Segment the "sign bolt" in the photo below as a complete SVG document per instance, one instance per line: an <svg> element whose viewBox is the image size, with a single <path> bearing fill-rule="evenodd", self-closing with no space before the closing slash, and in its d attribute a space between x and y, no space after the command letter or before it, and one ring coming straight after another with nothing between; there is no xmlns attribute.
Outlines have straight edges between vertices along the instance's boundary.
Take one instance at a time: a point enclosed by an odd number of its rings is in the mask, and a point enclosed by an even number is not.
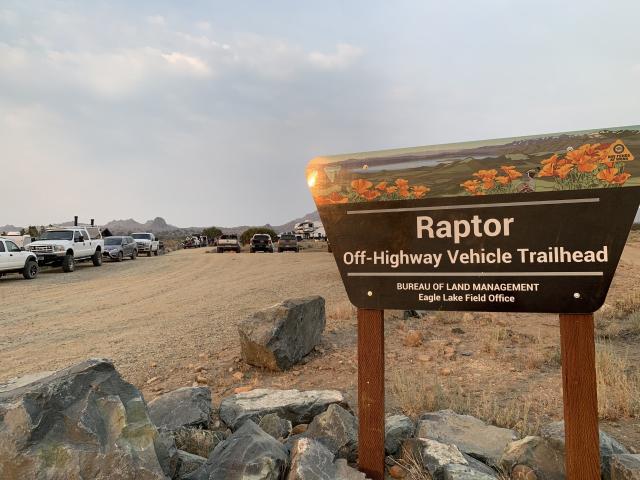
<svg viewBox="0 0 640 480"><path fill-rule="evenodd" d="M372 291L368 291L367 294L370 298L371 297L373 296L373 292Z"/></svg>
<svg viewBox="0 0 640 480"><path fill-rule="evenodd" d="M575 299L577 299L581 298L581 297L580 293L576 292L573 295Z"/></svg>

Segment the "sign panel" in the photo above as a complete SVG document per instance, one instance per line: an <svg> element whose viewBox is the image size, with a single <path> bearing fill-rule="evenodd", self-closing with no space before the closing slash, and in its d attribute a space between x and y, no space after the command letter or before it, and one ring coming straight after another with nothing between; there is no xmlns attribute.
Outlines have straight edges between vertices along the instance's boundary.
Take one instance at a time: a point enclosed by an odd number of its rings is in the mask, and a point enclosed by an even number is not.
<svg viewBox="0 0 640 480"><path fill-rule="evenodd" d="M640 165L633 160L640 149L640 126L563 133L316 158L307 167L307 178L351 302L359 308L584 313L596 311L605 299L640 202Z"/></svg>

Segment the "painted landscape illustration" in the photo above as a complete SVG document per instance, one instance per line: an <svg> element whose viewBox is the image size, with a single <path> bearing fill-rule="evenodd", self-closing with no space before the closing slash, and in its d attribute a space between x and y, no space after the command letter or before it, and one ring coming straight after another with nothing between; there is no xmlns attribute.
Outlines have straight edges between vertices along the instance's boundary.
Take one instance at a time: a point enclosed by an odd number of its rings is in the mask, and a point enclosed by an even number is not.
<svg viewBox="0 0 640 480"><path fill-rule="evenodd" d="M633 161L640 152L640 125L618 128L582 131L422 147L316 158L310 162L307 171L307 179L317 205L373 201L419 199L428 197L493 195L498 194L627 187L640 185L640 161Z"/></svg>

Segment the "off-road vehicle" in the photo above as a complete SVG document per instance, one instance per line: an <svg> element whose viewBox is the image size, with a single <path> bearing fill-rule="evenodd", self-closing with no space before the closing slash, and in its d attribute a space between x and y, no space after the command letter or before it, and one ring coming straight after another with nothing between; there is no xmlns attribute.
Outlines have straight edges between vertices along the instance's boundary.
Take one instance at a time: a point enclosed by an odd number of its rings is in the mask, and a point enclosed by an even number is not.
<svg viewBox="0 0 640 480"><path fill-rule="evenodd" d="M261 234L257 233L253 235L250 241L250 252L253 253L260 251L271 253L275 252L274 251L274 247L272 241L271 236L267 234Z"/></svg>
<svg viewBox="0 0 640 480"><path fill-rule="evenodd" d="M237 234L224 234L219 237L217 243L217 253L223 253L226 251L234 251L237 253L241 253L241 246Z"/></svg>
<svg viewBox="0 0 640 480"><path fill-rule="evenodd" d="M145 232L139 233L132 233L131 235L135 240L137 244L137 249L139 254L146 253L149 258L153 255L157 256L159 253L159 242L153 233Z"/></svg>
<svg viewBox="0 0 640 480"><path fill-rule="evenodd" d="M46 230L39 239L27 246L28 250L37 256L38 265L62 266L64 272L71 272L75 270L75 263L85 261L92 261L94 266L102 266L102 253L104 249L104 242L100 230L96 227L78 227L51 227Z"/></svg>
<svg viewBox="0 0 640 480"><path fill-rule="evenodd" d="M22 273L25 279L34 279L38 275L39 269L36 255L31 252L26 251L11 240L0 237L0 277L4 276L9 273Z"/></svg>

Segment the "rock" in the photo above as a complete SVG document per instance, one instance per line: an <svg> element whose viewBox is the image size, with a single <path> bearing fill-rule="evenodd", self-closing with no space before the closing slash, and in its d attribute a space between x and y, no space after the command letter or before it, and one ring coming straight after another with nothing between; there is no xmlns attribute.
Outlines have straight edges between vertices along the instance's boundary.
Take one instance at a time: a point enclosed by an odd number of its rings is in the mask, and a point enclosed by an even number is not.
<svg viewBox="0 0 640 480"><path fill-rule="evenodd" d="M396 479L400 479L405 478L406 474L405 470L401 467L398 465L392 465L388 470L389 476L392 478Z"/></svg>
<svg viewBox="0 0 640 480"><path fill-rule="evenodd" d="M156 426L170 431L174 431L184 427L208 427L212 410L211 401L211 390L207 387L184 387L159 396L149 403L149 415Z"/></svg>
<svg viewBox="0 0 640 480"><path fill-rule="evenodd" d="M513 474L517 466L526 466L532 469L539 480L565 480L564 459L564 453L558 451L549 445L543 438L536 436L528 436L522 439L512 442L505 449L500 461L501 466L505 472Z"/></svg>
<svg viewBox="0 0 640 480"><path fill-rule="evenodd" d="M258 312L242 322L238 327L240 338L242 357L244 361L252 365L280 371L289 369L312 351L314 347L320 343L322 334L325 327L325 300L319 296L301 298L287 300L281 303Z"/></svg>
<svg viewBox="0 0 640 480"><path fill-rule="evenodd" d="M309 438L301 438L294 443L291 454L291 465L289 474L286 480L336 480L336 467L333 462L335 456L326 447L317 441Z"/></svg>
<svg viewBox="0 0 640 480"><path fill-rule="evenodd" d="M316 439L331 451L335 455L340 458L345 458L350 461L355 461L357 458L358 436L358 421L356 417L343 408L336 404L329 406L326 412L322 413L314 418L304 435Z"/></svg>
<svg viewBox="0 0 640 480"><path fill-rule="evenodd" d="M456 464L450 464L443 467L443 480L495 480L497 475L490 475L477 470L469 466Z"/></svg>
<svg viewBox="0 0 640 480"><path fill-rule="evenodd" d="M156 450L157 430L149 418L144 398L136 388L122 379L110 361L101 359L92 359L57 372L28 376L0 386L0 477L10 479L37 479L41 480L90 478L97 480L122 480L126 479L155 480L165 479Z"/></svg>
<svg viewBox="0 0 640 480"><path fill-rule="evenodd" d="M467 466L468 462L456 446L442 443L435 440L424 438L410 438L403 445L403 457L405 461L412 463L417 462L436 480L440 480L444 478L444 467L453 464L457 464Z"/></svg>
<svg viewBox="0 0 640 480"><path fill-rule="evenodd" d="M393 415L387 417L385 421L385 450L387 455L393 455L397 454L404 441L408 438L412 437L415 430L415 426L412 420L408 417L404 415Z"/></svg>
<svg viewBox="0 0 640 480"><path fill-rule="evenodd" d="M518 438L517 434L513 430L495 427L469 415L459 415L450 410L444 410L425 414L420 417L416 431L416 437L433 439L446 444L454 444L463 452L490 465L497 465L505 448L509 443Z"/></svg>
<svg viewBox="0 0 640 480"><path fill-rule="evenodd" d="M306 432L308 428L308 424L306 424L302 423L304 424L299 424L292 428L291 434L293 435L297 435Z"/></svg>
<svg viewBox="0 0 640 480"><path fill-rule="evenodd" d="M181 477L185 476L199 469L208 459L188 452L182 450L178 450L178 475Z"/></svg>
<svg viewBox="0 0 640 480"><path fill-rule="evenodd" d="M511 480L537 480L537 476L532 468L525 465L516 465L511 472Z"/></svg>
<svg viewBox="0 0 640 480"><path fill-rule="evenodd" d="M288 459L286 452L282 444L263 431L252 421L247 421L226 440L217 445L205 463L199 469L184 477L187 480L277 480L285 471Z"/></svg>
<svg viewBox="0 0 640 480"><path fill-rule="evenodd" d="M167 431L159 431L158 436L155 442L155 447L158 460L163 471L168 477L173 478L175 475L178 468L179 460L178 450L176 447L175 440L172 434Z"/></svg>
<svg viewBox="0 0 640 480"><path fill-rule="evenodd" d="M491 476L496 476L496 471L490 467L478 460L474 458L467 454L463 453L463 457L467 460L469 467L481 473Z"/></svg>
<svg viewBox="0 0 640 480"><path fill-rule="evenodd" d="M609 460L611 456L618 454L626 454L630 453L627 449L613 438L600 429L599 434L601 475L603 479L608 480L610 472ZM558 421L542 426L540 432L541 435L549 445L564 456L565 442L564 433L564 421Z"/></svg>
<svg viewBox="0 0 640 480"><path fill-rule="evenodd" d="M640 480L640 454L619 454L610 456L610 470L611 480Z"/></svg>
<svg viewBox="0 0 640 480"><path fill-rule="evenodd" d="M260 420L259 427L277 440L285 439L292 433L292 425L290 421L285 419L280 418L276 413L266 415Z"/></svg>
<svg viewBox="0 0 640 480"><path fill-rule="evenodd" d="M416 347L421 345L423 340L423 335L420 331L414 330L410 330L406 335L403 341L403 344L408 347Z"/></svg>
<svg viewBox="0 0 640 480"><path fill-rule="evenodd" d="M338 459L335 461L336 471L336 480L367 480L365 474L360 472L354 468L350 467L345 459Z"/></svg>
<svg viewBox="0 0 640 480"><path fill-rule="evenodd" d="M346 405L343 395L338 391L333 390L311 391L260 389L256 389L249 392L241 393L223 399L220 406L220 417L227 425L234 429L248 419L256 420L270 413L275 413L282 418L290 420L293 425L310 422L317 415L323 412L332 404Z"/></svg>

